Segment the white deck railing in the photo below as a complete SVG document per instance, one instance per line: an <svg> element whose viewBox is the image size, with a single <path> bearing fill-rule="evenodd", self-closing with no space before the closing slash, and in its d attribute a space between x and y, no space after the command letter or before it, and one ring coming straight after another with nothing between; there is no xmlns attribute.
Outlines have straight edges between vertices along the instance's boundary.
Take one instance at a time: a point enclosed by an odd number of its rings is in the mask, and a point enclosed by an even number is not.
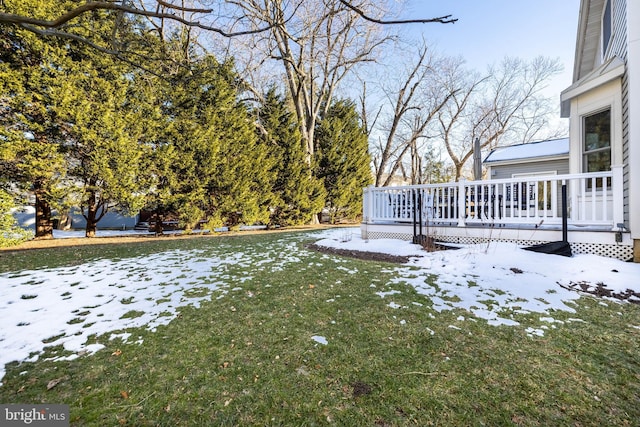
<svg viewBox="0 0 640 427"><path fill-rule="evenodd" d="M413 222L415 218L425 223L464 226L476 224L505 224L554 225L562 223L562 186L567 185L567 216L569 225L595 226L616 229L623 220L623 176L621 167L613 167L612 171L569 175L555 175L476 181L464 181L441 184L431 184L395 187L368 187L364 189L363 222L368 223Z"/></svg>

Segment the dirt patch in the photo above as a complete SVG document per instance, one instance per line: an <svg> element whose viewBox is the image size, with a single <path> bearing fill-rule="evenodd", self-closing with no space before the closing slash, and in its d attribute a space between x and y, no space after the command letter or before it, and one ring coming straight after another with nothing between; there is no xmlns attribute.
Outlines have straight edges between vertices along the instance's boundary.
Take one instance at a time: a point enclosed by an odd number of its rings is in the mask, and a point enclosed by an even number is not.
<svg viewBox="0 0 640 427"><path fill-rule="evenodd" d="M356 398L370 394L372 391L372 387L368 384L361 381L357 381L353 383L352 382L351 386L353 389L352 394L354 398Z"/></svg>

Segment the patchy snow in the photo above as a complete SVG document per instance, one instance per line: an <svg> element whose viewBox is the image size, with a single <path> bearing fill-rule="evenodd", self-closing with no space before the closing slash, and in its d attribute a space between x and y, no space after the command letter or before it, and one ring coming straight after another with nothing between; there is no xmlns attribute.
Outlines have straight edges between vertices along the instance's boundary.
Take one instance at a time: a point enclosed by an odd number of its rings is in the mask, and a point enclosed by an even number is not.
<svg viewBox="0 0 640 427"><path fill-rule="evenodd" d="M344 240L340 231L331 230L324 233L326 237L315 243L319 246L330 247L341 249L383 253L391 255L404 256L419 256L424 254L420 245L413 244L407 241L392 239L371 239L365 242L357 235L352 234L349 240Z"/></svg>
<svg viewBox="0 0 640 427"><path fill-rule="evenodd" d="M401 292L397 290L390 290L390 291L383 292L385 291L376 292L376 295L378 295L383 298L387 296L396 294L400 294Z"/></svg>
<svg viewBox="0 0 640 427"><path fill-rule="evenodd" d="M537 313L539 320L525 330L532 336L540 336L557 323L552 317L554 310L575 311L571 302L580 297L580 293L562 288L576 282L603 285L614 291L640 290L640 265L591 255L578 255L568 258L525 251L509 243L467 246L457 250L427 253L419 246L405 241L386 239L363 241L356 227L282 238L278 244L256 245L241 252L228 253L200 250L175 250L153 255L153 268L149 268L150 257L91 261L73 266L0 273L0 382L4 374L4 365L13 361L36 360L46 346L61 346L68 351L58 357L70 359L99 350L109 343L103 337L97 343L92 337L108 336L132 342L141 342L140 336L130 336L129 328L144 327L152 330L172 320L185 305L197 306L205 299L232 297L238 291L251 298L242 285L252 279L254 269L280 271L293 262L312 272L322 267L306 261L310 253L300 250L299 240L313 236L319 239L317 245L343 249L378 252L411 257L408 263L384 269L394 277L388 284L380 281L366 288L384 299L388 306L400 311L409 308L394 302L392 296L401 293L401 286L410 285L432 303L416 302L411 303L432 313L459 308L470 312L459 322L480 318L492 325L518 325L512 316L517 313ZM316 334L311 339L326 346L326 338ZM336 295L325 302L330 303L341 296ZM230 266L238 267L235 273L230 272ZM349 268L348 273L357 274L357 270ZM464 327L460 322L451 329ZM629 328L640 328L630 323Z"/></svg>
<svg viewBox="0 0 640 427"><path fill-rule="evenodd" d="M377 252L412 257L407 264L396 267L393 271L395 277L391 284L409 284L432 301L432 308L439 312L456 308L464 309L493 325L519 325L511 316L515 313L540 313L544 318L543 323L549 323L552 318L549 314L556 309L575 313L572 303L582 294L564 288L576 283L603 284L606 288L615 292L623 292L629 289L640 293L640 264L628 263L619 260L593 255L575 255L571 258L526 251L514 243L494 243L465 246L457 250L426 252L419 246L406 241L387 239L364 240L355 234L348 242L338 238L336 234L327 233L316 245L333 248ZM381 296L391 295L383 290L376 293Z"/></svg>
<svg viewBox="0 0 640 427"><path fill-rule="evenodd" d="M318 343L323 345L327 345L328 344L328 340L323 336L315 335L311 337L312 340Z"/></svg>
<svg viewBox="0 0 640 427"><path fill-rule="evenodd" d="M133 327L146 326L152 330L158 326L169 322L177 313L179 307L189 304L197 306L202 298L198 289L212 290L225 283L224 276L216 275L216 270L231 260L198 259L193 252L170 251L154 256L153 263L160 266L156 271L148 269L149 260L145 258L135 258L117 261L104 260L94 261L70 267L27 271L0 275L2 284L0 310L3 326L0 332L0 379L5 364L13 360L34 360L45 345L63 345L65 350L84 353L94 351L99 347L87 347L85 343L90 336Z"/></svg>
<svg viewBox="0 0 640 427"><path fill-rule="evenodd" d="M178 315L180 308L189 305L198 307L202 300L221 298L232 289L243 291L242 284L251 279L253 269L279 271L287 264L300 262L299 244L290 238L277 248L257 245L240 252L221 254L216 251L194 250L174 250L148 256L115 260L98 260L67 267L0 273L0 317L2 324L0 331L0 386L6 364L13 361L36 361L45 347L60 345L68 353L60 354L60 359L71 359L79 355L92 353L104 347L105 341L89 344L91 338L110 333L110 339L120 338L125 341L139 342L139 337L130 338L127 328L145 327L151 330L168 323ZM232 274L228 271L232 265L240 272Z"/></svg>

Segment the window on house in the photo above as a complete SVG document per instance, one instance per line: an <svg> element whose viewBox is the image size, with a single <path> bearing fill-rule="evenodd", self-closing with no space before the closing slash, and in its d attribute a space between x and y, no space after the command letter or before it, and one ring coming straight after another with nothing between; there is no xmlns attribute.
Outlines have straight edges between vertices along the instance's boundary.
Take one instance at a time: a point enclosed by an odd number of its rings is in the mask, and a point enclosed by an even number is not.
<svg viewBox="0 0 640 427"><path fill-rule="evenodd" d="M604 61L604 57L605 58L610 44L612 32L612 17L611 0L606 0L603 14L602 23L602 56Z"/></svg>
<svg viewBox="0 0 640 427"><path fill-rule="evenodd" d="M589 116L584 117L584 172L590 172L609 171L611 168L611 117L610 110L606 110Z"/></svg>
<svg viewBox="0 0 640 427"><path fill-rule="evenodd" d="M611 170L611 112L609 109L592 115L584 117L583 172L598 172ZM602 183L599 177L597 181L597 186L601 187ZM607 178L607 185L610 185L610 180ZM591 187L590 180L587 187Z"/></svg>

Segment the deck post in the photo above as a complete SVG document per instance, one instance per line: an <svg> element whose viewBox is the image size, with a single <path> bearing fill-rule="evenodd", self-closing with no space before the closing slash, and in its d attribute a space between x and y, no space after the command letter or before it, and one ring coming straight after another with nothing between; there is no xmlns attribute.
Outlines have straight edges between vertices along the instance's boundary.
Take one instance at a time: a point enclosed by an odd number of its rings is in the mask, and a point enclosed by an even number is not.
<svg viewBox="0 0 640 427"><path fill-rule="evenodd" d="M466 179L460 179L457 184L458 194L457 200L458 210L458 222L457 227L466 227L466 221L465 223L466 215L466 200L465 187Z"/></svg>
<svg viewBox="0 0 640 427"><path fill-rule="evenodd" d="M373 193L374 185L369 185L363 189L363 222L369 223L373 215L373 197L374 197Z"/></svg>
<svg viewBox="0 0 640 427"><path fill-rule="evenodd" d="M612 183L613 203L612 201L613 226L612 231L619 231L619 224L624 224L624 215L623 206L624 202L623 197L624 197L623 188L623 165L611 165L612 175ZM606 198L606 195L602 196Z"/></svg>

